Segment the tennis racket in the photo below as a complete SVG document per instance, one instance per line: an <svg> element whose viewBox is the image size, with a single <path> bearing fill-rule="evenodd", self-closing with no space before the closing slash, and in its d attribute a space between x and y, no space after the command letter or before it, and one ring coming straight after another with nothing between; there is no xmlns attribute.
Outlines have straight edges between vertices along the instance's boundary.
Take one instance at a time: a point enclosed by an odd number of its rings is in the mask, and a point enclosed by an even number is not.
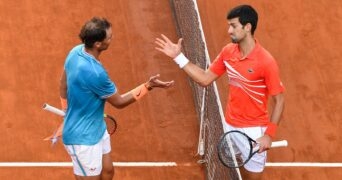
<svg viewBox="0 0 342 180"><path fill-rule="evenodd" d="M104 119L106 123L108 133L111 135L113 135L115 132L117 128L117 123L115 119L111 116L107 114L104 114Z"/></svg>
<svg viewBox="0 0 342 180"><path fill-rule="evenodd" d="M219 143L217 146L217 150L219 159L225 167L236 168L241 167L245 164L259 151L259 147L257 142L244 133L236 130L235 130L224 133L221 137ZM286 147L288 144L286 140L281 140L283 141L278 141L272 142L271 146L272 148L279 147ZM243 156L240 150L244 150L242 151L248 152L248 154ZM239 148L237 146L238 144Z"/></svg>
<svg viewBox="0 0 342 180"><path fill-rule="evenodd" d="M111 116L107 114L104 114L104 120L106 123L107 129L109 134L112 135L114 134L117 128L117 123L115 119ZM61 116L65 116L65 112L57 108L45 103L43 106L43 109L51 112ZM56 132L61 132L59 133L53 133L55 134L54 137L56 136L60 136L62 131L60 130Z"/></svg>

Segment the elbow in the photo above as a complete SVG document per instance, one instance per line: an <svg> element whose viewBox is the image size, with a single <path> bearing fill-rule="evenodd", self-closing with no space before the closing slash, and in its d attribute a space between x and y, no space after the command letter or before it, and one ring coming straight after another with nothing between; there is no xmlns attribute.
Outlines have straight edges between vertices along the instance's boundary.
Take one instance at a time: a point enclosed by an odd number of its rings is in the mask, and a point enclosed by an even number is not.
<svg viewBox="0 0 342 180"><path fill-rule="evenodd" d="M274 99L275 104L283 108L285 105L285 99L283 94L278 94L280 95L276 95Z"/></svg>

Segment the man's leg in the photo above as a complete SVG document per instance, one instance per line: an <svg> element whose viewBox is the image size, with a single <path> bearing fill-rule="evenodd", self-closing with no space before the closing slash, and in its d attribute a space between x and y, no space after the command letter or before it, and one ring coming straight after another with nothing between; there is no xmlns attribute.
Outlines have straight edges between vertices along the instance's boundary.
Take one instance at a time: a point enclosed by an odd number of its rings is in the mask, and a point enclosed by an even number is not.
<svg viewBox="0 0 342 180"><path fill-rule="evenodd" d="M262 178L262 172L258 173L256 173L248 171L244 168L240 168L240 170L242 177L243 180L261 180Z"/></svg>
<svg viewBox="0 0 342 180"><path fill-rule="evenodd" d="M262 178L263 171L264 169L267 156L267 153L265 152L261 152L263 153L258 153L253 156L244 166L244 168L240 168L242 173L242 178L248 180L261 180ZM265 128L263 127L250 127L246 128L242 128L242 131L252 138L252 139L256 139L262 136L265 130Z"/></svg>
<svg viewBox="0 0 342 180"><path fill-rule="evenodd" d="M103 162L111 161L109 154L110 150L110 142L108 133L104 135L104 136L100 142L94 145L89 146L87 145L64 145L67 151L71 157L73 164L74 172L76 180L101 180L103 169ZM104 154L104 144L106 144L105 150L107 154ZM108 168L108 163L105 163L107 170ZM103 142L106 141L106 143Z"/></svg>
<svg viewBox="0 0 342 180"><path fill-rule="evenodd" d="M76 180L101 180L101 177L99 176L79 176L75 175Z"/></svg>
<svg viewBox="0 0 342 180"><path fill-rule="evenodd" d="M114 170L113 163L111 158L110 153L106 153L108 154L103 154L102 165L103 169L102 167L101 178L101 180L112 180L114 176Z"/></svg>

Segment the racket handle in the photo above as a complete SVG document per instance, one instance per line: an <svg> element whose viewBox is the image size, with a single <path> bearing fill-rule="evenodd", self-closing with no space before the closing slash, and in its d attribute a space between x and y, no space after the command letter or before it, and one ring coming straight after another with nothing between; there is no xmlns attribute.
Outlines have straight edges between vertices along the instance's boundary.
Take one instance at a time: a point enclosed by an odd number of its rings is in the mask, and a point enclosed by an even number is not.
<svg viewBox="0 0 342 180"><path fill-rule="evenodd" d="M200 140L199 147L199 153L198 151L199 155L202 155L200 156L204 155L204 141L202 140Z"/></svg>
<svg viewBox="0 0 342 180"><path fill-rule="evenodd" d="M48 104L46 102L43 106L43 109L51 112L61 116L65 116L65 112Z"/></svg>
<svg viewBox="0 0 342 180"><path fill-rule="evenodd" d="M276 141L272 142L271 146L272 148L279 147L284 147L288 146L288 144L287 140L283 140L279 141Z"/></svg>

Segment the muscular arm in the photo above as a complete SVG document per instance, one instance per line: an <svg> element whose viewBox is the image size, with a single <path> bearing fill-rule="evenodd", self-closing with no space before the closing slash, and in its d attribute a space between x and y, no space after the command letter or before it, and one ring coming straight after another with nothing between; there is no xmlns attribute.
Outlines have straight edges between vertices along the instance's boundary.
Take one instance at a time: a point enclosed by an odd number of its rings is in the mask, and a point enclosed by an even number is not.
<svg viewBox="0 0 342 180"><path fill-rule="evenodd" d="M116 108L121 109L136 101L132 94L133 93L128 92L124 94L119 94L119 92L116 92L116 93L106 99L106 101Z"/></svg>
<svg viewBox="0 0 342 180"><path fill-rule="evenodd" d="M191 79L192 79L200 85L203 86L207 86L211 84L212 82L218 78L218 75L217 75L208 69L206 70L201 69L201 68L194 64L190 62L183 68L183 69Z"/></svg>
<svg viewBox="0 0 342 180"><path fill-rule="evenodd" d="M271 115L271 120L270 118L271 123L278 125L280 121L281 117L284 107L284 95L282 93L272 96L272 98L275 104L274 105ZM262 152L270 148L271 147L271 143L272 141L271 136L270 136L266 134L265 135L257 139L257 140L260 144L260 148L259 152Z"/></svg>
<svg viewBox="0 0 342 180"><path fill-rule="evenodd" d="M115 107L120 109L123 108L136 101L148 93L148 91L153 89L154 88L161 88L165 89L170 87L173 85L174 81L162 81L158 79L160 75L158 74L154 76L151 76L147 82L143 84L142 84L130 91L126 93L121 95L119 92L117 92L105 100Z"/></svg>
<svg viewBox="0 0 342 180"><path fill-rule="evenodd" d="M157 46L155 49L161 52L175 60L177 64L178 63L176 59L179 58L179 63L180 67L186 72L189 77L202 86L206 86L210 84L215 80L219 77L218 76L209 70L204 70L199 67L196 65L188 61L185 56L182 56L181 51L181 45L182 39L179 39L177 44L171 42L169 38L162 34L160 38L156 38L155 42Z"/></svg>

